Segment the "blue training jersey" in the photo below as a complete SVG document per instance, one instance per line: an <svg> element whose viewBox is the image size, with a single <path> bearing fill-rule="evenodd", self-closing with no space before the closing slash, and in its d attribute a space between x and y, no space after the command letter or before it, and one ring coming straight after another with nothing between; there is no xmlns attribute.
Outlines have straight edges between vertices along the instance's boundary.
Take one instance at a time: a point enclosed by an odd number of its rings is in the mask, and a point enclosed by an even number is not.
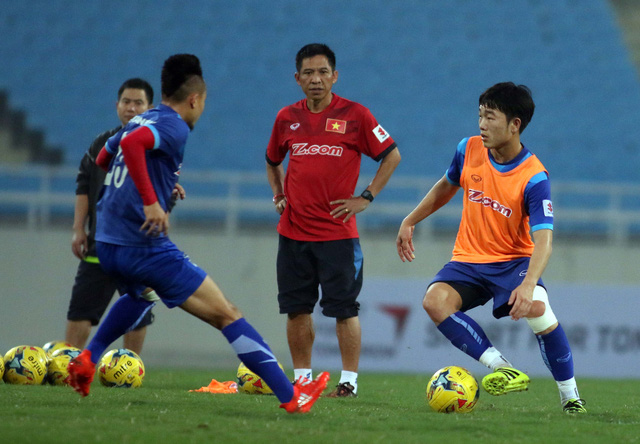
<svg viewBox="0 0 640 444"><path fill-rule="evenodd" d="M148 173L160 204L166 212L171 200L171 195L179 176L182 164L185 146L190 130L179 114L169 107L162 104L135 117L123 128L106 142L105 146L108 152L114 156L112 160L105 180L101 198L97 205L97 219L96 240L117 245L140 246L160 245L168 241L167 235L147 236L140 228L145 220L142 199L132 179L128 174L128 169L124 162L120 142L129 133L143 125L151 130L155 140L154 147L145 153Z"/></svg>

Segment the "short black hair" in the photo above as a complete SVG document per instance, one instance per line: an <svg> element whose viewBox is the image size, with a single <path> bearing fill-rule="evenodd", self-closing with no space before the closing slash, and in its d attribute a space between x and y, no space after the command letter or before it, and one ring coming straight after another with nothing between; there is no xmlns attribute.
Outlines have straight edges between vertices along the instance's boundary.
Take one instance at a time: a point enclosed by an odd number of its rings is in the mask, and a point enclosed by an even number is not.
<svg viewBox="0 0 640 444"><path fill-rule="evenodd" d="M535 106L530 89L524 85L517 85L512 82L502 82L494 85L481 94L479 98L479 106L483 106L500 111L505 114L508 122L517 117L521 120L521 124L519 132L522 133L533 117Z"/></svg>
<svg viewBox="0 0 640 444"><path fill-rule="evenodd" d="M296 56L296 69L299 73L304 59L313 57L317 55L323 55L327 57L329 64L333 70L335 70L336 64L336 58L334 53L326 44L316 43L306 45L299 50Z"/></svg>
<svg viewBox="0 0 640 444"><path fill-rule="evenodd" d="M195 91L201 91L205 90L204 82L202 76L202 69L198 57L191 54L176 54L169 57L164 63L161 76L162 93L162 97L168 99L178 102L185 100L189 95Z"/></svg>
<svg viewBox="0 0 640 444"><path fill-rule="evenodd" d="M140 89L144 91L149 105L153 103L154 93L153 89L149 83L145 80L140 78L132 78L125 81L120 87L118 91L118 101L119 101L125 89Z"/></svg>

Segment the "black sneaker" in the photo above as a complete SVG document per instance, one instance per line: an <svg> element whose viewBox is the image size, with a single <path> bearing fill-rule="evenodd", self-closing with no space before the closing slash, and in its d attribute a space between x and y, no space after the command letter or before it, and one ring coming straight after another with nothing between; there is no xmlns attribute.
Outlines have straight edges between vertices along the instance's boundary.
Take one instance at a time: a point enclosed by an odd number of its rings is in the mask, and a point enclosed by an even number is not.
<svg viewBox="0 0 640 444"><path fill-rule="evenodd" d="M348 382L339 383L334 390L325 396L330 398L347 397L357 397L357 395L354 391L354 387Z"/></svg>

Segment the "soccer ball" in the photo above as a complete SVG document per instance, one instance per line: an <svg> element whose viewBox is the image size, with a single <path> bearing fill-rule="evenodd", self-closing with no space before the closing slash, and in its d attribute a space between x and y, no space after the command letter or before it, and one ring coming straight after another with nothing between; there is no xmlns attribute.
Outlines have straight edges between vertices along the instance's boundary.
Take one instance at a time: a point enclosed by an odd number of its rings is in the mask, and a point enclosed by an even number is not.
<svg viewBox="0 0 640 444"><path fill-rule="evenodd" d="M0 359L0 380L1 380L4 374L4 368L5 370L4 363L4 359Z"/></svg>
<svg viewBox="0 0 640 444"><path fill-rule="evenodd" d="M47 368L48 362L46 354L42 348L34 346L18 346L9 350L4 357L4 363L5 369L3 377L4 381L11 384L26 385L38 385L43 383L47 374Z"/></svg>
<svg viewBox="0 0 640 444"><path fill-rule="evenodd" d="M472 411L478 402L479 394L478 383L472 374L464 368L457 366L448 366L439 370L433 375L428 383L426 391L428 403L433 410L442 413L450 413L455 412L466 413Z"/></svg>
<svg viewBox="0 0 640 444"><path fill-rule="evenodd" d="M66 348L73 347L73 345L69 343L62 341L52 341L43 345L42 349L44 350L49 358L56 351L60 349Z"/></svg>
<svg viewBox="0 0 640 444"><path fill-rule="evenodd" d="M145 375L145 370L144 365L141 359L134 351L124 349L113 349L103 356L99 364L98 373L99 379L102 385L109 387L113 387L136 388L141 386Z"/></svg>
<svg viewBox="0 0 640 444"><path fill-rule="evenodd" d="M256 374L250 370L241 362L238 368L237 373L238 392L250 394L273 394L272 389ZM280 368L284 371L283 366L279 363Z"/></svg>
<svg viewBox="0 0 640 444"><path fill-rule="evenodd" d="M47 379L50 384L55 385L67 385L65 381L68 376L68 372L67 368L70 361L78 356L81 352L81 350L75 347L67 347L58 349L51 354L48 369Z"/></svg>

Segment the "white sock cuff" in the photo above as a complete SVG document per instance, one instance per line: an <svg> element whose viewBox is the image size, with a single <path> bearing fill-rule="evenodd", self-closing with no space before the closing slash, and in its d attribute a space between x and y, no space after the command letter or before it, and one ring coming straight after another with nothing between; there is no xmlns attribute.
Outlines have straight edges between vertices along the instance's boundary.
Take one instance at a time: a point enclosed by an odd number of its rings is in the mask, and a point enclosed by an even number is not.
<svg viewBox="0 0 640 444"><path fill-rule="evenodd" d="M479 358L479 362L493 370L500 367L512 367L512 364L501 354L499 350L492 346L487 349Z"/></svg>
<svg viewBox="0 0 640 444"><path fill-rule="evenodd" d="M304 368L302 369L294 369L294 380L296 381L301 377L304 379L312 380L312 369L308 369Z"/></svg>
<svg viewBox="0 0 640 444"><path fill-rule="evenodd" d="M564 381L556 381L558 387L561 400L563 404L570 399L578 399L580 398L576 382L574 377Z"/></svg>
<svg viewBox="0 0 640 444"><path fill-rule="evenodd" d="M353 386L354 388L354 393L357 389L357 381L358 373L344 370L342 370L340 379L339 383L343 383L347 382Z"/></svg>

